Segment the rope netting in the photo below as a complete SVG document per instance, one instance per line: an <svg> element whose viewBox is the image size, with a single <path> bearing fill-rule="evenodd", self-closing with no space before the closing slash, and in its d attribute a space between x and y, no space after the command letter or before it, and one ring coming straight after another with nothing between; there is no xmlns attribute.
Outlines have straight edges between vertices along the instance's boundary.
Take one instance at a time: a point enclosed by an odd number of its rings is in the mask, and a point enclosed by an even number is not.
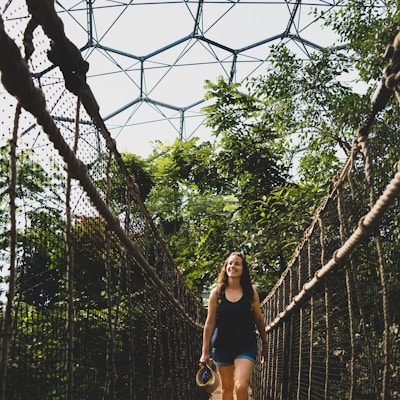
<svg viewBox="0 0 400 400"><path fill-rule="evenodd" d="M194 377L201 349L201 335L205 312L201 301L190 291L142 203L136 182L129 174L100 116L96 101L85 79L87 67L78 50L65 36L62 23L55 12L53 1L11 2L4 12L7 22L0 21L0 65L2 82L8 93L2 92L2 164L10 164L9 172L2 177L2 205L8 197L10 212L1 214L2 238L11 246L2 248L1 259L4 274L9 270L2 321L1 374L1 399L199 399L207 397L195 384Z"/></svg>
<svg viewBox="0 0 400 400"><path fill-rule="evenodd" d="M199 400L208 396L196 387L194 378L201 350L202 330L205 314L203 306L188 288L142 202L136 181L128 172L102 119L94 96L86 82L87 65L76 48L65 36L62 24L49 0L27 0L25 4L9 1L0 20L0 72L5 92L1 92L2 131L1 166L0 218L2 243L0 259L4 274L8 268L2 317L0 373L1 399L166 399ZM399 296L397 289L400 285L399 211L400 173L387 169L388 182L374 180L373 168L382 168L379 137L367 139L374 115L359 131L350 156L283 275L262 305L267 323L270 356L266 364L258 365L252 379L253 399L398 399L400 375ZM388 68L375 104L374 114L397 87L398 77Z"/></svg>
<svg viewBox="0 0 400 400"><path fill-rule="evenodd" d="M256 399L400 399L400 326L399 299L400 269L399 225L400 163L383 162L391 157L382 153L384 138L370 133L374 118L384 108L393 92L399 101L398 85L400 77L399 69L400 35L398 35L388 53L391 60L385 69L382 81L372 99L373 108L367 123L359 128L350 156L333 183L330 192L316 214L312 223L280 279L261 305L266 318L270 357L265 366L258 367L253 379L253 394ZM379 170L379 179L374 179L373 170ZM400 142L390 144L398 151ZM382 181L382 176L387 176L387 180Z"/></svg>

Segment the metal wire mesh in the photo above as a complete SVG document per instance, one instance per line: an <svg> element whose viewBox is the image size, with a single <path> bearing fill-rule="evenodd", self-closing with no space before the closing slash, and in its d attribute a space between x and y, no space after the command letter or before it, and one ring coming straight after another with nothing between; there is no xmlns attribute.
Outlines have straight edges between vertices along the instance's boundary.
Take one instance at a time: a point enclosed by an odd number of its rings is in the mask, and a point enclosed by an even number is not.
<svg viewBox="0 0 400 400"><path fill-rule="evenodd" d="M10 93L2 92L2 120L7 122L2 133L2 143L8 143L2 150L2 161L16 165L17 180L14 188L10 181L6 182L8 190L16 192L15 201L9 201L15 217L8 216L8 223L15 226L15 241L11 249L18 251L14 263L9 248L2 248L1 263L4 271L8 264L11 278L5 290L8 294L2 316L1 398L14 399L200 399L208 396L194 384L201 347L201 331L205 313L201 301L192 294L162 241L140 199L134 179L124 170L120 156L96 113L96 102L80 73L83 62L79 57L62 60L64 53L75 49L62 34L55 14L41 25L30 30L28 21L18 17L14 22L18 34L14 42L2 32L1 48L9 56L2 59L2 79ZM62 59L58 69L47 58L51 34L54 57ZM2 235L8 242L7 215L2 215ZM31 1L32 13L46 13L41 9L34 11L35 4ZM23 31L32 33L32 39L26 36L22 38ZM26 62L19 53L19 48L26 54ZM35 51L29 56L29 43ZM20 111L17 99L25 106ZM41 71L50 70L43 78ZM18 15L18 8L9 9ZM52 113L63 117L52 118Z"/></svg>
<svg viewBox="0 0 400 400"><path fill-rule="evenodd" d="M315 218L315 223L306 234L304 240L281 279L262 305L268 327L270 359L265 365L258 367L253 382L253 394L256 399L399 399L399 352L400 348L398 298L396 291L400 282L398 263L399 252L396 216L400 214L398 199L394 198L385 218L378 224L378 228L365 235L348 257L335 265L323 279L315 279L331 258L335 259L338 250L362 224L362 215L369 213L368 183L363 182L364 163L361 158L354 164L350 179L344 179L336 186ZM385 183L381 181L373 190L381 190ZM310 287L306 285L314 279L315 286ZM354 197L354 185L360 188ZM374 148L378 151L379 147L375 138ZM303 291L304 296L295 299ZM387 195L381 196L387 200Z"/></svg>

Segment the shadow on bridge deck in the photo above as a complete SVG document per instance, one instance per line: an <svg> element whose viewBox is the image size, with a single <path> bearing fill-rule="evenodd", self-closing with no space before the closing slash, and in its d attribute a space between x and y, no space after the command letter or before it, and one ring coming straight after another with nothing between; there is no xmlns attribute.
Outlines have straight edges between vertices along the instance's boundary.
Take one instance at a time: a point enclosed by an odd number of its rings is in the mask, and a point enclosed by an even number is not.
<svg viewBox="0 0 400 400"><path fill-rule="evenodd" d="M222 400L221 389L220 385L212 394L210 398L210 400ZM250 389L249 396L249 400L253 400L252 396L251 395L251 391ZM234 393L234 399L236 400L236 396Z"/></svg>

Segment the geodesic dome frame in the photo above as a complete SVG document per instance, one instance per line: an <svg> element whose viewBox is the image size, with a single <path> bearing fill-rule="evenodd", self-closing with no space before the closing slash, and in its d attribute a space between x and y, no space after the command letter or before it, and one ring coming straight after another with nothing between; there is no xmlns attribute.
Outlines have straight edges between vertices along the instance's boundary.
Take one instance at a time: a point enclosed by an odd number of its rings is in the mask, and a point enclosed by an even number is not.
<svg viewBox="0 0 400 400"><path fill-rule="evenodd" d="M193 136L209 137L210 133L203 125L205 117L201 110L204 105L204 80L215 81L220 75L230 82L239 82L248 77L262 74L268 62L271 46L284 42L289 48L306 58L313 52L328 47L339 46L333 33L321 28L320 17L342 5L343 1L313 1L305 3L300 0L266 1L234 1L224 0L140 1L86 0L73 2L58 0L53 3L57 12L64 24L66 35L80 50L89 67L87 80L99 104L101 114L121 150L126 149L133 153L148 154L152 143L156 140L169 142L178 137L185 140ZM20 34L22 27L29 20L25 1L3 1L2 14L11 36ZM61 84L53 75L52 65L46 62L34 73L37 80L56 85Z"/></svg>

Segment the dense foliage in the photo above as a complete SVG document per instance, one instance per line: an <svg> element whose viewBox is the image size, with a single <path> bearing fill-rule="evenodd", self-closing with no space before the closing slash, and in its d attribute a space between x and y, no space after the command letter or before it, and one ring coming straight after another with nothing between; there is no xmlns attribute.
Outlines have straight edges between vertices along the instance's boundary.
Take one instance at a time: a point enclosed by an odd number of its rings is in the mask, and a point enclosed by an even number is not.
<svg viewBox="0 0 400 400"><path fill-rule="evenodd" d="M358 126L362 124L370 110L370 95L381 75L384 64L383 54L387 45L391 43L399 27L398 2L390 0L385 2L368 2L350 1L328 13L320 15L321 21L338 35L338 48L314 51L307 59L281 44L272 47L268 66L259 77L236 84L231 84L220 78L205 83L206 97L212 103L203 110L208 114L207 125L214 133L212 141L201 142L197 137L186 141L177 140L173 145L157 144L152 155L144 160L130 154L123 155L128 169L135 176L141 190L141 195L159 227L168 246L191 287L200 294L213 284L223 258L233 249L245 252L253 268L254 277L264 293L268 291L286 265L334 177L349 152ZM396 157L396 130L398 123L395 112L378 117L375 135L385 146L382 156L385 162L393 163ZM28 157L21 166L33 170L20 175L25 198L31 193L48 198L52 185L42 183L34 189L35 180L46 181L37 165L26 163ZM117 213L125 202L123 188L116 166L112 165L111 205ZM6 172L2 176L2 217L5 209L7 180ZM2 153L2 171L7 169L6 156ZM57 210L52 210L55 220L62 218ZM32 217L40 223L40 213ZM389 111L398 105L388 104ZM50 264L42 260L43 268ZM96 184L105 184L100 178Z"/></svg>
<svg viewBox="0 0 400 400"><path fill-rule="evenodd" d="M349 154L357 129L365 120L370 111L370 97L385 64L383 54L387 45L391 44L399 26L399 15L396 1L368 2L349 1L334 12L319 16L338 36L338 47L314 52L307 60L282 45L272 47L269 67L261 76L236 84L230 84L221 78L213 82L206 82L206 98L213 103L204 109L208 116L207 125L214 131L214 142L204 142L194 139L184 142L178 140L171 146L158 145L149 159L149 167L154 179L154 186L146 203L157 221L172 252L192 288L200 292L212 285L222 260L232 249L246 252L253 268L254 277L265 294L287 264L298 242L336 174ZM380 123L378 129L385 138L393 137L394 131ZM390 114L390 124L395 127L398 123L394 114Z"/></svg>

